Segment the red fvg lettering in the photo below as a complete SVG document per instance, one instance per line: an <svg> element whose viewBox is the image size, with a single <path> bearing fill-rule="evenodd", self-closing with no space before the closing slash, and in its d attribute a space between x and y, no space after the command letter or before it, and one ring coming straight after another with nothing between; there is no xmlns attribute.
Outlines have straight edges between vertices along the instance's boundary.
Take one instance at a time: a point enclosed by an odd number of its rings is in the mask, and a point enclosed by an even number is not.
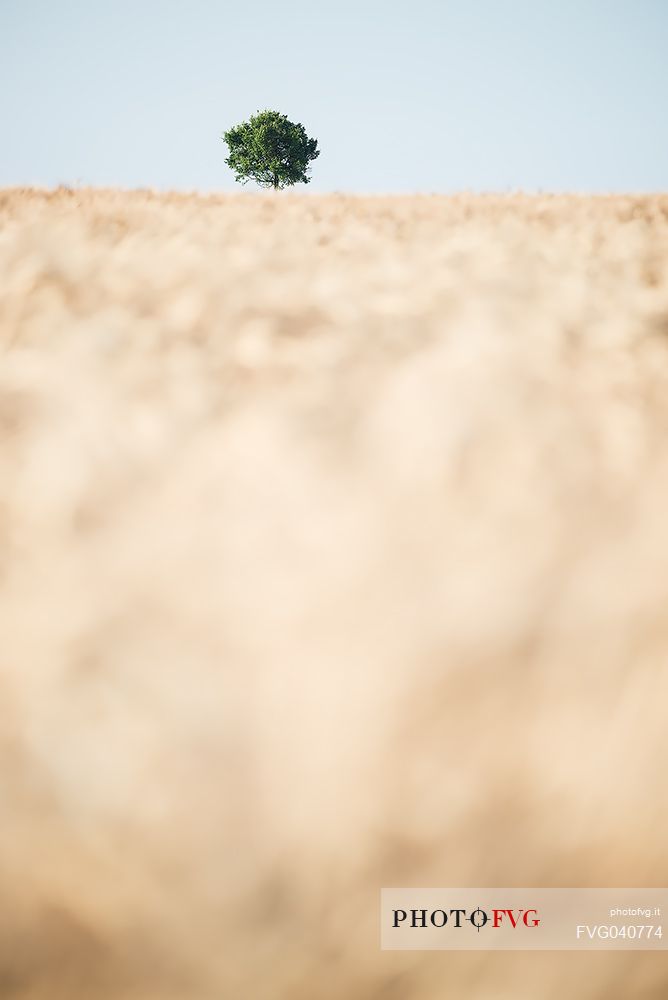
<svg viewBox="0 0 668 1000"><path fill-rule="evenodd" d="M500 909L493 909L493 927L497 928L501 926L504 916L507 915L513 928L516 928L521 919L526 927L535 927L540 924L540 920L537 916L537 910L531 909L525 911L521 909L517 911L510 909L498 910Z"/></svg>

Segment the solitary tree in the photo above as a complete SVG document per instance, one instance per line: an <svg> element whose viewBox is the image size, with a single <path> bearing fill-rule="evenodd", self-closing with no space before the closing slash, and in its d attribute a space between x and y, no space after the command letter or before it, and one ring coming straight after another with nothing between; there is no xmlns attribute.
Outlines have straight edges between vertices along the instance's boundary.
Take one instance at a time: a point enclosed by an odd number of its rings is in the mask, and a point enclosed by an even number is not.
<svg viewBox="0 0 668 1000"><path fill-rule="evenodd" d="M319 156L317 140L308 137L302 124L289 121L287 117L274 110L260 111L248 121L232 127L222 137L229 149L229 155L224 162L235 172L235 180L242 183L253 180L262 187L278 189L298 183L309 183L310 179L308 175L310 162Z"/></svg>

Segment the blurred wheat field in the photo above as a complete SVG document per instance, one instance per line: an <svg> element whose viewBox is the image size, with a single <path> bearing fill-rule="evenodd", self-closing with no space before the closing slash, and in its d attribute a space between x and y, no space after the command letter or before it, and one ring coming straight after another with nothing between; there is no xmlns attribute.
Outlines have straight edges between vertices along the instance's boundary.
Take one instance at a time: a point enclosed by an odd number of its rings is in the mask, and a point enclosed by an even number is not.
<svg viewBox="0 0 668 1000"><path fill-rule="evenodd" d="M668 992L666 953L382 953L377 938L381 886L658 886L666 884L668 725L668 197L183 195L108 190L0 191L0 991L5 998L336 1000L660 999Z"/></svg>

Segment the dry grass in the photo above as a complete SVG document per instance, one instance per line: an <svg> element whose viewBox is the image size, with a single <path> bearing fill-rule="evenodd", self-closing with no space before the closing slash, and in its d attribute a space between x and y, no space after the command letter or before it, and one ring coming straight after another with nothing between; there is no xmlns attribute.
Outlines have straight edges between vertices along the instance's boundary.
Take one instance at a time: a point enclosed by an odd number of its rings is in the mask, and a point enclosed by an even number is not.
<svg viewBox="0 0 668 1000"><path fill-rule="evenodd" d="M484 1000L650 1000L668 992L666 954L398 954L378 951L378 889L384 885L666 885L668 725L668 198L235 196L204 198L143 192L14 190L0 193L0 698L0 993L7 998L333 1000L480 998Z"/></svg>

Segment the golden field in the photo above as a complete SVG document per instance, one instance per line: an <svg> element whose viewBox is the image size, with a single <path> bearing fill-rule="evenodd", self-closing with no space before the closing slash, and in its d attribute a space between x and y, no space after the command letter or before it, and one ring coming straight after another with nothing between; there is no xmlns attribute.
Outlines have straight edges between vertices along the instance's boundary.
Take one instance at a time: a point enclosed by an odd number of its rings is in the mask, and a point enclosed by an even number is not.
<svg viewBox="0 0 668 1000"><path fill-rule="evenodd" d="M378 911L381 886L662 886L668 871L668 197L185 195L107 190L0 191L0 995L23 1000L233 1000L658 1000L668 993L666 953L391 953L378 950Z"/></svg>

